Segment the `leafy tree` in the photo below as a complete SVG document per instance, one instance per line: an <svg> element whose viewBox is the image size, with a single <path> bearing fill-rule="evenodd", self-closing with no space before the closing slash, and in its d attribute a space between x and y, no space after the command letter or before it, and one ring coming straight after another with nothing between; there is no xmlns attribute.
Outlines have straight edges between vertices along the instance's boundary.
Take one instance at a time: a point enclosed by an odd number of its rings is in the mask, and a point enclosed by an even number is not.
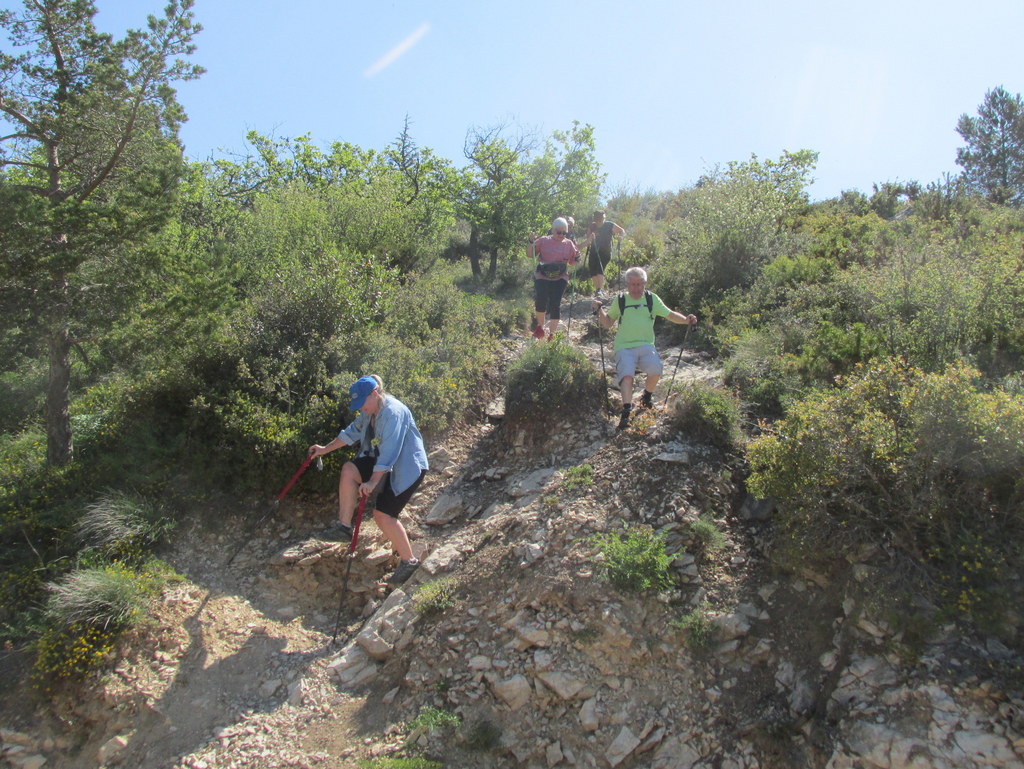
<svg viewBox="0 0 1024 769"><path fill-rule="evenodd" d="M1024 101L1019 94L1012 96L1001 86L987 92L976 117L961 115L957 124L957 131L967 144L957 150L957 163L964 168L964 175L971 186L983 193L995 202L1020 207L1024 202Z"/></svg>
<svg viewBox="0 0 1024 769"><path fill-rule="evenodd" d="M81 322L85 306L116 296L122 286L104 284L103 264L119 247L157 229L173 212L173 192L183 163L176 130L185 117L170 84L198 77L202 69L179 58L193 52L192 38L201 28L192 21L192 0L171 0L161 18L149 17L146 31L129 30L120 41L97 31L92 20L98 10L90 0L25 0L23 12L0 11L0 25L8 34L14 54L0 54L0 110L6 135L0 136L0 199L6 212L0 233L4 252L0 280L4 296L18 309L14 321L30 325L32 334L45 340L49 359L49 379L46 403L47 462L62 465L73 459L73 443L69 413L72 347L79 336L95 331Z"/></svg>
<svg viewBox="0 0 1024 769"><path fill-rule="evenodd" d="M472 164L463 170L464 180L459 214L470 223L469 257L474 275L482 275L481 256L486 253L490 257L489 276L495 275L499 253L512 251L522 244L525 234L532 229L543 231L554 216L592 208L596 201L602 178L594 153L593 127L575 122L568 132L553 132L540 154L534 154L538 145L536 137L524 132L509 137L505 126L469 130L463 151Z"/></svg>

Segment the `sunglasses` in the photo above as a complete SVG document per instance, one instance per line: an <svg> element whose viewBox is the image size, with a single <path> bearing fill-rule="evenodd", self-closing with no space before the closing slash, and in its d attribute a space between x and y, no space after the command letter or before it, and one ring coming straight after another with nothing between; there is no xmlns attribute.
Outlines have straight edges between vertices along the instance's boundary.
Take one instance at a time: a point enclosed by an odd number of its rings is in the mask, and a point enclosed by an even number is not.
<svg viewBox="0 0 1024 769"><path fill-rule="evenodd" d="M567 234L567 230L554 230L554 234L557 235L563 235Z"/></svg>

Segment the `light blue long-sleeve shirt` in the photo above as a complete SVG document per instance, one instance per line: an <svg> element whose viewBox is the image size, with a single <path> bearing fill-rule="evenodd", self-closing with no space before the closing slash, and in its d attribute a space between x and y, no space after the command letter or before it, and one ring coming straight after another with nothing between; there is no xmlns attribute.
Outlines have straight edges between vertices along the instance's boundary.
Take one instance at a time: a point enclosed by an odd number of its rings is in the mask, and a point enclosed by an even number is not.
<svg viewBox="0 0 1024 769"><path fill-rule="evenodd" d="M423 471L429 469L427 457L422 437L407 406L393 396L386 394L374 421L373 438L369 440L370 415L362 413L349 425L339 433L338 438L346 445L361 444L359 455L378 453L373 471L391 472L391 489L398 496L413 484Z"/></svg>

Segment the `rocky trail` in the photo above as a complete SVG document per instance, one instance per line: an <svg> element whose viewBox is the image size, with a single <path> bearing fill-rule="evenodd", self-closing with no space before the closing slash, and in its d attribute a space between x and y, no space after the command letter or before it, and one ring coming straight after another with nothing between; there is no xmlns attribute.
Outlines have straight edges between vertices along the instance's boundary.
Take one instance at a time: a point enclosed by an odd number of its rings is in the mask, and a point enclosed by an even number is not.
<svg viewBox="0 0 1024 769"><path fill-rule="evenodd" d="M423 755L448 767L610 767L664 769L1024 767L1024 699L1002 683L1022 660L997 640L964 642L951 625L931 634L908 655L906 639L892 629L874 584L883 555L868 551L846 570L851 577L773 572L771 508L743 498L740 462L673 432L662 413L649 414L620 434L606 413L530 435L513 435L486 404L500 403L503 362L491 374L475 417L430 450L432 470L405 519L423 564L406 586L392 590L380 581L396 561L372 522L364 525L336 640L332 643L344 564L342 547L309 539L333 517L334 499L301 494L301 484L279 511L256 530L257 516L224 507L220 531L197 525L180 533L168 560L185 579L166 589L157 630L132 640L128 655L74 702L59 702L60 718L30 707L24 690L11 688L2 695L2 765L26 769L300 767L355 767L374 757ZM596 536L642 524L665 536L679 587L659 594L622 593L599 578ZM679 357L676 387L689 380L716 381L721 374L702 355L659 344L666 367L663 392ZM601 352L585 298L575 304L570 337L599 366ZM431 614L417 609L417 588L450 579L451 601ZM458 715L459 725L412 724L427 707ZM507 363L532 340L506 339L500 358ZM570 469L586 464L593 468L592 484L572 483ZM230 564L240 536L249 540Z"/></svg>

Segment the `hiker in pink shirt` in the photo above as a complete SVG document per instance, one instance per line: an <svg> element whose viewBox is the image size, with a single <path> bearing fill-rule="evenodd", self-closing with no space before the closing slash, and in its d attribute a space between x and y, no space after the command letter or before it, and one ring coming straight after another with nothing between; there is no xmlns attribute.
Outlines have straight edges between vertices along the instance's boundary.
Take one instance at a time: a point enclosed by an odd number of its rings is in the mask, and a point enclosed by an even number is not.
<svg viewBox="0 0 1024 769"><path fill-rule="evenodd" d="M550 235L538 237L533 232L528 239L527 256L538 263L534 278L536 325L532 335L538 339L544 339L545 315L547 319L547 338L550 340L557 329L560 318L560 303L569 279L568 267L576 264L578 250L574 242L567 238L568 224L564 218L559 217L553 221Z"/></svg>

